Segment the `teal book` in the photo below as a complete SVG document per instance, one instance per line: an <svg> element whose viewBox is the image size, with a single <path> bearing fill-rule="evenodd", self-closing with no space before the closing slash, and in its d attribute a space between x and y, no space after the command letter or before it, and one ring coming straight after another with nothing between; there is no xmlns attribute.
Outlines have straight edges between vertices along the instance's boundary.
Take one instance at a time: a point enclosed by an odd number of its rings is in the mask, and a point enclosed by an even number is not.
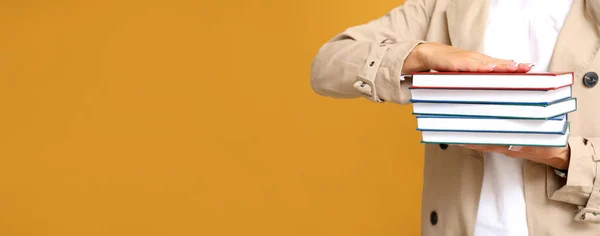
<svg viewBox="0 0 600 236"><path fill-rule="evenodd" d="M549 103L513 103L511 102L486 104L488 103L461 103L439 102L417 102L413 103L413 114L418 115L438 115L449 116L472 117L492 117L501 118L524 119L549 119L569 113L577 110L577 98L572 97Z"/></svg>

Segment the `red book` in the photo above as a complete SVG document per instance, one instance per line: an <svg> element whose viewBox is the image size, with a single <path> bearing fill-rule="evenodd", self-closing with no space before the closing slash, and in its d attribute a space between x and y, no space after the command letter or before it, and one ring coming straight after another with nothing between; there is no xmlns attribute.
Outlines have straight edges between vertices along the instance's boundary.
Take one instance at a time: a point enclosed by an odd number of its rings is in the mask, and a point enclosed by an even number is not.
<svg viewBox="0 0 600 236"><path fill-rule="evenodd" d="M416 89L476 89L519 90L555 90L559 88L567 87L573 85L574 81L574 72L534 73L478 73L456 72L419 72L412 75L413 80L411 88Z"/></svg>

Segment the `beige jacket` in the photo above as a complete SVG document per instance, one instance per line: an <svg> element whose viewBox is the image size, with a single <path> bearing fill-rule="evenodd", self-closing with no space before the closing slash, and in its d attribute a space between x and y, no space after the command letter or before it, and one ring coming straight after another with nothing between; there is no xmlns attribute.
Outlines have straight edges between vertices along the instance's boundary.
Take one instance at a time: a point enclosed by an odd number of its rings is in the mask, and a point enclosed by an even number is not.
<svg viewBox="0 0 600 236"><path fill-rule="evenodd" d="M387 102L407 104L410 98L411 79L402 79L401 73L404 59L418 43L425 41L448 44L464 49L481 51L489 5L488 0L409 0L403 5L394 9L386 15L369 23L349 28L324 45L319 51L312 65L312 87L318 94L339 98L352 98L363 97L376 102ZM528 162L524 170L527 219L531 236L600 236L600 177L600 153L596 154L595 146L600 147L600 86L594 87L599 77L594 71L600 71L600 0L574 0L574 4L559 37L550 67L552 71L575 71L574 97L578 97L578 110L570 115L571 131L569 142L571 149L571 160L567 179L560 178L546 165ZM422 213L422 233L429 236L456 235L460 236L473 235L483 175L483 162L482 153L455 146L439 145L426 145Z"/></svg>

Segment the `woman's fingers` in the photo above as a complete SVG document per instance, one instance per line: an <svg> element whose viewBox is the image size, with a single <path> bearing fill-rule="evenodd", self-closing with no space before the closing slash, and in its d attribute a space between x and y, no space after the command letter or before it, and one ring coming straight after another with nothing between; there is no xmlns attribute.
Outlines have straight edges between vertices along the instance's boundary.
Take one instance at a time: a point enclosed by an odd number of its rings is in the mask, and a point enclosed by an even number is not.
<svg viewBox="0 0 600 236"><path fill-rule="evenodd" d="M489 72L493 72L497 66L496 64L491 62L492 61L484 61L484 62L479 64L476 69L475 71L477 72L481 72L485 73Z"/></svg>
<svg viewBox="0 0 600 236"><path fill-rule="evenodd" d="M497 63L497 64L494 69L493 72L506 73L524 73L528 72L533 68L533 64L527 63L517 63L513 61L499 60L491 63Z"/></svg>
<svg viewBox="0 0 600 236"><path fill-rule="evenodd" d="M517 63L513 61L509 60L504 60L489 58L483 57L485 58L478 58L470 60L457 60L454 64L455 71L464 72L470 72L489 73L493 72L502 73L524 73L529 72L532 68L534 64L524 63Z"/></svg>
<svg viewBox="0 0 600 236"><path fill-rule="evenodd" d="M533 68L534 64L528 63L523 63L519 64L519 66L517 70L517 72L522 73L529 72Z"/></svg>
<svg viewBox="0 0 600 236"><path fill-rule="evenodd" d="M518 69L518 65L516 62L510 61L500 60L498 60L494 62L498 64L497 65L494 70L494 72L509 73L516 72Z"/></svg>

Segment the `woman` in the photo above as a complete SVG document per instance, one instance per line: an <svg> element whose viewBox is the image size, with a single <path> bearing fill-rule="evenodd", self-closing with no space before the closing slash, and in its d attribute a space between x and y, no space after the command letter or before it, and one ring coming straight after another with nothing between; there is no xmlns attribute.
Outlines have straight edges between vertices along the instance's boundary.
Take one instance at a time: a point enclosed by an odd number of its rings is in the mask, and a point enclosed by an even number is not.
<svg viewBox="0 0 600 236"><path fill-rule="evenodd" d="M555 235L559 236L600 235L600 177L600 153L596 153L595 147L600 147L600 129L599 114L600 91L596 87L600 65L600 1L594 0L408 0L405 4L393 10L386 15L369 23L349 28L324 45L314 60L312 70L312 87L321 95L342 98L364 97L373 101L407 104L410 98L411 79L403 75L423 70L494 72L575 71L574 97L578 97L578 110L570 114L571 132L568 146L564 148L482 146L426 145L422 215L422 235Z"/></svg>

